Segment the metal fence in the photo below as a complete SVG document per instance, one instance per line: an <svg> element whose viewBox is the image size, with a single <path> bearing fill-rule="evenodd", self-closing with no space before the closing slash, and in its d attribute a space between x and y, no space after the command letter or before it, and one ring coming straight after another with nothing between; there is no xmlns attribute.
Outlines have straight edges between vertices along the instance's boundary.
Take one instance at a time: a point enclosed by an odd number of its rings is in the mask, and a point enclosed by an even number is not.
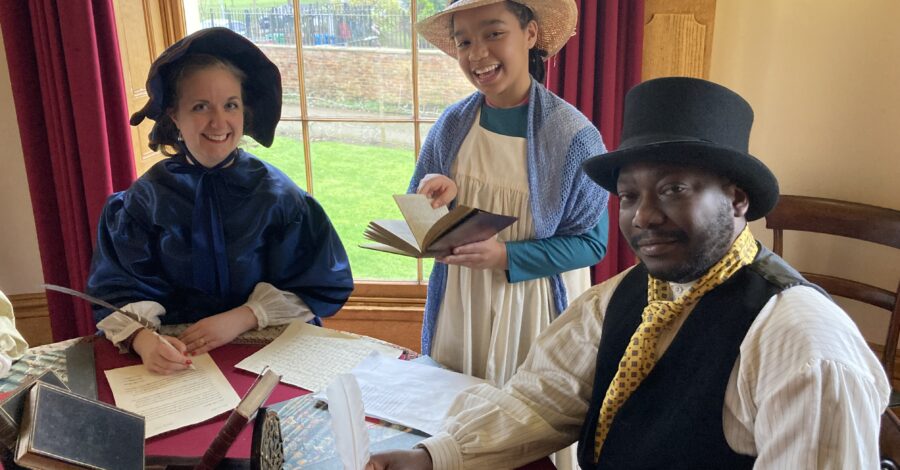
<svg viewBox="0 0 900 470"><path fill-rule="evenodd" d="M322 3L322 4L301 4L300 19L303 45L330 45L350 47L369 47L410 48L412 36L409 14L389 12L376 6ZM266 8L246 8L230 9L222 7L200 9L201 27L224 26L238 32L256 43L290 45L295 45L294 11L292 3L281 6ZM434 48L426 41L419 39L419 48Z"/></svg>

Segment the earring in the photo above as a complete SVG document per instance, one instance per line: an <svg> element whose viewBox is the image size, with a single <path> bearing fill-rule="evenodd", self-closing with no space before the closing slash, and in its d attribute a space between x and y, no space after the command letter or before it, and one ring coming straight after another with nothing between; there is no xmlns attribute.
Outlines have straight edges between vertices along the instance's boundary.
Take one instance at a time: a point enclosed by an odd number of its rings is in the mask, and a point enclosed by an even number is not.
<svg viewBox="0 0 900 470"><path fill-rule="evenodd" d="M183 142L183 137L180 131L179 132L177 137L177 141L182 142Z"/></svg>

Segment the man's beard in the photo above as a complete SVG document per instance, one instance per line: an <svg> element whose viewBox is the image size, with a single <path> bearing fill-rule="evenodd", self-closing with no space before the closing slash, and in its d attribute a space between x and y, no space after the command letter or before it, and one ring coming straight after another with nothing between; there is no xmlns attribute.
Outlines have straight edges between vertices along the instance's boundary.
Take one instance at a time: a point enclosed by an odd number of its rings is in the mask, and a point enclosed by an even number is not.
<svg viewBox="0 0 900 470"><path fill-rule="evenodd" d="M726 201L709 224L706 233L706 237L701 244L694 246L685 263L666 271L650 272L653 277L669 282L684 283L698 279L704 274L716 263L723 258L731 247L733 240L735 224L730 205ZM687 235L682 232L677 235L681 239L687 239ZM637 246L635 242L632 246Z"/></svg>

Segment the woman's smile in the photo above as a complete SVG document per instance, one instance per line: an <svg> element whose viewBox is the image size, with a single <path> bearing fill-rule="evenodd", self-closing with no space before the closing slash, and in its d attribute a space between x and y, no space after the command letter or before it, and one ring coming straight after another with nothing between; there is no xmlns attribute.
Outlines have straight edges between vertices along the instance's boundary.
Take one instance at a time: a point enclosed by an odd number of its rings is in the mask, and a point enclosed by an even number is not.
<svg viewBox="0 0 900 470"><path fill-rule="evenodd" d="M177 105L171 116L179 130L185 145L195 159L204 166L210 168L225 160L238 146L243 135L244 121L244 109L240 80L231 72L219 66L198 71L184 78L179 86Z"/></svg>

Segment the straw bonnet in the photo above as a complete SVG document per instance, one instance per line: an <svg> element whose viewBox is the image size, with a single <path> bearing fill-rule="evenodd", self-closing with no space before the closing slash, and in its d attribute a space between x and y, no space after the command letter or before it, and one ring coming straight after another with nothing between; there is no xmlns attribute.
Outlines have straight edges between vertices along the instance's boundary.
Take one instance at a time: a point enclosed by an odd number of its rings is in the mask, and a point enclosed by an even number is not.
<svg viewBox="0 0 900 470"><path fill-rule="evenodd" d="M538 27L538 36L535 47L546 51L549 58L558 52L575 32L578 14L574 0L509 0L527 6L534 14ZM417 31L427 40L439 49L452 57L457 58L456 45L452 37L451 24L452 15L457 12L502 2L507 0L458 0L437 13L417 23Z"/></svg>
<svg viewBox="0 0 900 470"><path fill-rule="evenodd" d="M779 186L775 176L765 164L747 152L753 116L752 108L742 97L725 87L705 80L683 77L666 77L647 81L632 88L626 95L621 143L617 150L590 158L582 164L586 174L602 187L615 194L620 170L627 165L642 162L658 162L705 169L728 178L749 195L750 204L746 217L750 221L764 217L778 202Z"/></svg>
<svg viewBox="0 0 900 470"><path fill-rule="evenodd" d="M180 40L165 50L152 64L148 76L146 87L149 99L145 106L131 116L130 124L135 126L147 118L157 121L151 133L155 133L159 126L158 122L174 104L168 94L174 85L170 83L181 59L190 54L207 54L227 60L246 74L246 80L242 85L246 101L252 109L253 115L252 124L243 133L252 137L261 144L268 147L272 144L277 124L280 119L282 103L282 88L280 71L274 63L254 44L246 38L224 27L215 27L198 31Z"/></svg>

